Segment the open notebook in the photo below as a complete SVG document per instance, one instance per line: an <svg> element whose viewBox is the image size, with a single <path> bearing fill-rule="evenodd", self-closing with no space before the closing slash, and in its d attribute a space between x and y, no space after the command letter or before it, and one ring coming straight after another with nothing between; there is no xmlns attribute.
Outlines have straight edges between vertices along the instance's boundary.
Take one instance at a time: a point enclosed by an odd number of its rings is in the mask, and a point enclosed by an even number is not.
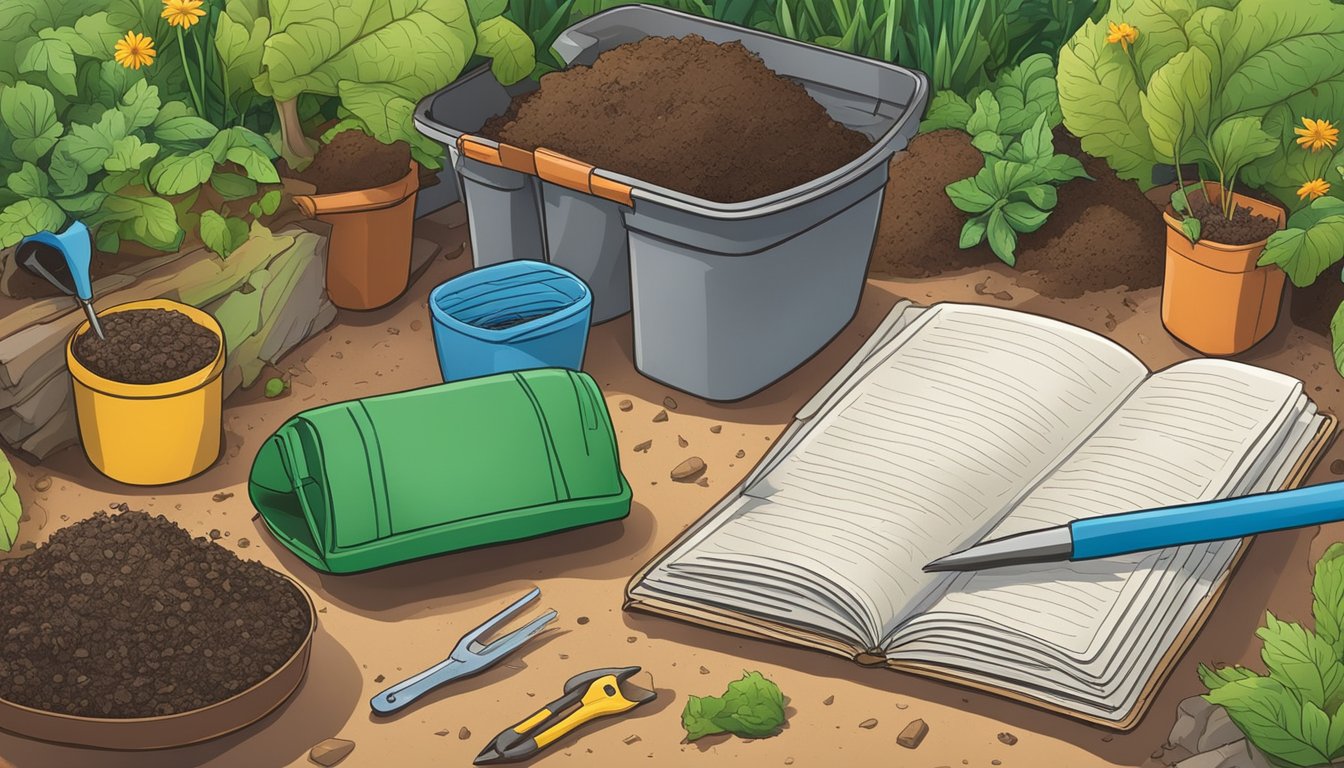
<svg viewBox="0 0 1344 768"><path fill-rule="evenodd" d="M1007 309L951 304L920 308L904 303L897 306L857 356L813 399L748 479L634 577L627 590L627 606L736 632L819 649L855 659L979 687L1114 728L1131 728L1211 608L1245 544L1235 540L1084 562L1011 567L972 574L924 574L924 563L976 542L1091 516L1272 490L1298 484L1334 432L1334 418L1319 413L1294 378L1238 363L1201 358L1151 374L1131 353L1101 336L1057 321Z"/></svg>

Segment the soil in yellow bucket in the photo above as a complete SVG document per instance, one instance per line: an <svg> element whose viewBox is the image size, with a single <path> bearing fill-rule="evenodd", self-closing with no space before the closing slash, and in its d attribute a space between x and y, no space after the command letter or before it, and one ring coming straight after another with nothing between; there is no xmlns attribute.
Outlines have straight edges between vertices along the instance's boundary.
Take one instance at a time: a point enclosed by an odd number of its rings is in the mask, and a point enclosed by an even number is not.
<svg viewBox="0 0 1344 768"><path fill-rule="evenodd" d="M199 309L167 300L149 300L121 305L99 312L100 322L108 338L102 341L83 324L67 344L67 363L71 373L81 444L94 468L116 481L137 485L159 485L181 481L207 469L220 456L222 391L220 375L225 364L221 330L214 318Z"/></svg>

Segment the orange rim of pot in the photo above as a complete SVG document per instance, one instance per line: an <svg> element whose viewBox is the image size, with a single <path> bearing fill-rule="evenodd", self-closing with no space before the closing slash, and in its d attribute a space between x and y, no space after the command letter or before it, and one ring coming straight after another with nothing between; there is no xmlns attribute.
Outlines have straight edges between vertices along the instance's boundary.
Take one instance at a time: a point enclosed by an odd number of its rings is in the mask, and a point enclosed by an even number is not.
<svg viewBox="0 0 1344 768"><path fill-rule="evenodd" d="M155 727L155 733L169 734L169 738L148 747L109 747L134 751L154 749L166 749L210 740L250 725L272 712L293 694L302 678L280 698L268 702L260 716L248 722L216 724L211 735L182 742L171 742L172 725L188 719L199 721L207 719L211 713L249 696L292 669L296 663L303 661L305 666L317 628L318 618L312 598L299 582L288 574L268 567L272 571L284 579L301 594L309 611L310 625L307 634L289 658L271 673L247 688L227 698L204 707L167 715L133 718L103 718L64 714L33 708L0 698L0 712L8 708L38 720L62 724L72 734L68 741L35 736L41 740L53 743L99 746L96 739L87 738L87 729L109 729L119 724L132 724ZM23 731L9 731L27 736Z"/></svg>
<svg viewBox="0 0 1344 768"><path fill-rule="evenodd" d="M1170 204L1163 209L1163 217L1168 228L1175 231L1190 247L1190 252L1183 255L1211 269L1230 274L1241 274L1261 268L1256 262L1259 253L1267 243L1269 237L1250 243L1235 245L1204 239L1191 244L1181 228L1182 218ZM1281 206L1234 192L1232 196L1235 203L1249 208L1252 214L1267 216L1275 220L1280 231L1286 225L1286 212ZM1237 261L1241 264L1210 263L1208 259L1198 258L1201 252L1224 259L1229 262ZM1218 197L1222 196L1215 182L1204 182L1206 191L1218 192ZM1249 254L1255 254L1255 258L1249 258Z"/></svg>
<svg viewBox="0 0 1344 768"><path fill-rule="evenodd" d="M308 217L324 215L376 210L395 206L406 200L419 189L419 178L420 166L412 159L407 174L395 181L382 186L345 192L293 196L296 204Z"/></svg>
<svg viewBox="0 0 1344 768"><path fill-rule="evenodd" d="M159 309L176 310L186 315L195 323L211 331L219 339L219 348L213 360L201 369L174 380L152 384L138 384L115 381L94 373L78 360L73 350L75 340L84 333L90 331L90 323L86 318L67 339L66 353L67 363L73 378L86 387L110 396L125 399L157 399L181 395L208 385L222 373L226 354L226 345L222 329L217 320L207 313L195 307L167 299L151 299L124 303L98 312L100 318L121 312L143 309Z"/></svg>

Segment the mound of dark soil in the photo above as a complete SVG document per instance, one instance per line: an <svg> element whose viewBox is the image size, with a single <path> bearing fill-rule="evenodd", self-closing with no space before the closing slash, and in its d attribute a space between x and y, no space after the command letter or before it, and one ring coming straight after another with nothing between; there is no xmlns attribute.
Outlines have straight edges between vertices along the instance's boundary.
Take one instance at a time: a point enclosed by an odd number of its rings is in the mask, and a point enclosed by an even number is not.
<svg viewBox="0 0 1344 768"><path fill-rule="evenodd" d="M409 145L399 141L390 145L384 144L359 131L349 130L338 134L319 149L313 161L302 171L283 170L283 175L313 184L319 194L346 192L381 187L398 181L408 173L411 158Z"/></svg>
<svg viewBox="0 0 1344 768"><path fill-rule="evenodd" d="M1094 180L1078 179L1061 186L1057 206L1041 230L1020 236L1017 254L1018 283L1049 296L1067 298L1120 286L1136 289L1160 285L1164 270L1165 224L1160 213L1133 182L1119 179L1102 160L1085 155L1077 141L1061 129L1056 131L1056 150L1078 157ZM949 202L943 188L955 181L975 174L984 162L964 131L946 130L918 136L910 144L906 156L892 163L872 265L873 273L907 277L925 277L998 261L986 244L964 251L956 247L966 216Z"/></svg>
<svg viewBox="0 0 1344 768"><path fill-rule="evenodd" d="M872 147L870 139L835 122L799 83L778 76L740 43L715 44L693 34L684 38L652 37L602 53L591 67L575 67L543 77L538 90L515 99L506 113L487 122L480 133L499 142L532 150L542 146L581 161L691 195L719 202L742 202L787 190L837 169Z"/></svg>
<svg viewBox="0 0 1344 768"><path fill-rule="evenodd" d="M1315 283L1305 288L1291 287L1291 315L1293 322L1302 328L1330 337L1330 324L1336 311L1344 300L1344 283L1339 278L1338 268L1330 268L1318 277Z"/></svg>
<svg viewBox="0 0 1344 768"><path fill-rule="evenodd" d="M0 586L0 698L49 712L91 717L132 718L174 714L214 704L243 691L272 674L300 648L310 629L311 615L305 598L293 584L258 562L242 560L222 546L191 535L163 517L130 510L114 515L103 513L53 533L49 541L24 558L6 564Z"/></svg>
<svg viewBox="0 0 1344 768"><path fill-rule="evenodd" d="M1197 192L1190 200L1191 213L1201 221L1200 239L1228 245L1244 245L1259 242L1266 239L1280 228L1275 219L1259 214L1253 213L1248 206L1236 206L1232 218L1228 219L1222 212L1219 206L1212 204Z"/></svg>
<svg viewBox="0 0 1344 768"><path fill-rule="evenodd" d="M114 381L135 384L153 384L171 381L203 369L214 360L220 348L220 339L214 332L196 323L181 311L161 309L136 309L100 315L99 319L106 338L102 340L90 329L76 339L72 349L76 359L95 374Z"/></svg>

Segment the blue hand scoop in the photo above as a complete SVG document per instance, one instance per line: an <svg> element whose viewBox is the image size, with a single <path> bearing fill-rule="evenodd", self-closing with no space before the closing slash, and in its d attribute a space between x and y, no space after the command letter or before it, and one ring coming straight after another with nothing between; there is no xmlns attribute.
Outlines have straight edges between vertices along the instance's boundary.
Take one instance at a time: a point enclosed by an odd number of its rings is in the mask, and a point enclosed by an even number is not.
<svg viewBox="0 0 1344 768"><path fill-rule="evenodd" d="M92 303L92 292L90 269L92 251L90 230L81 222L76 221L60 234L44 231L22 239L16 249L17 262L21 267L52 284L66 294L76 297L83 308L92 328L101 339L105 337Z"/></svg>

